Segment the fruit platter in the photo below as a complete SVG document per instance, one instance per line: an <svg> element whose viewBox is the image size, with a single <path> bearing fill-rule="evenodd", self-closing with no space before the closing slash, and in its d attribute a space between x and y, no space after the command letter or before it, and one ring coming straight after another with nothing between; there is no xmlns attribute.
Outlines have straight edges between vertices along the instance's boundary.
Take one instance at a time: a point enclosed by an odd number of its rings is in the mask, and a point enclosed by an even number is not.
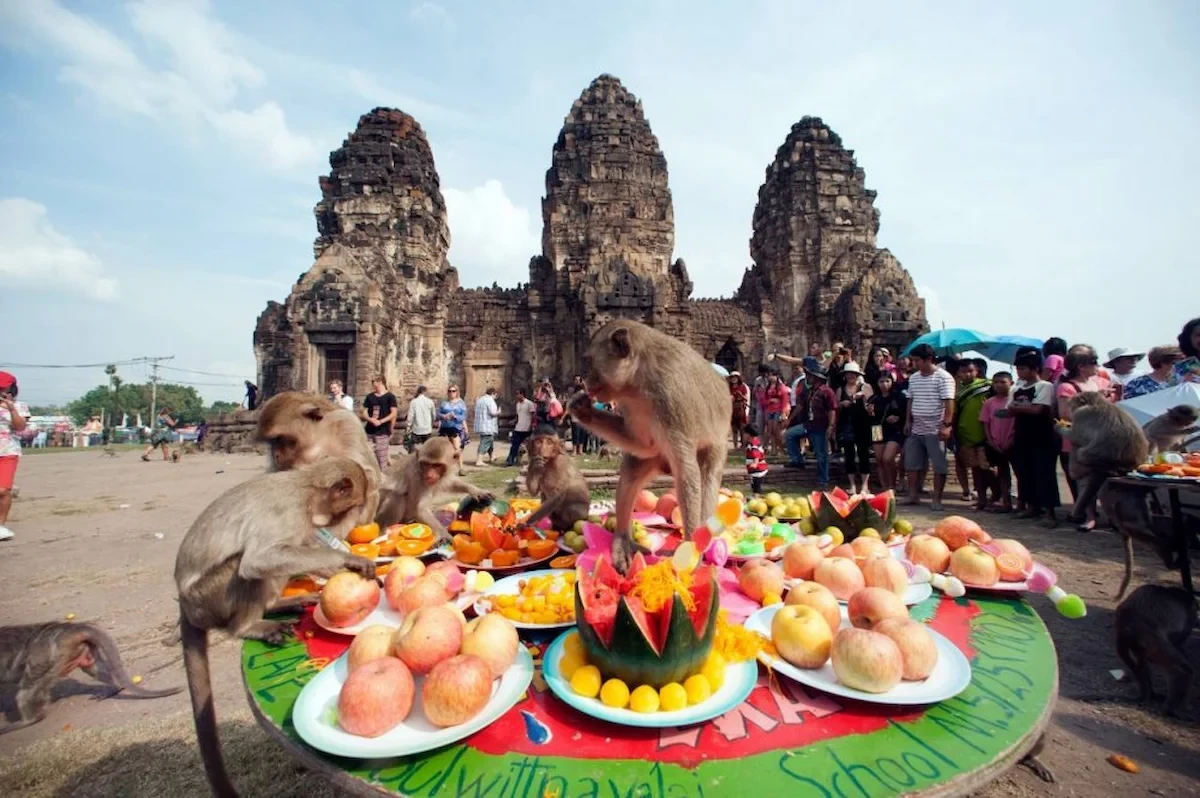
<svg viewBox="0 0 1200 798"><path fill-rule="evenodd" d="M1149 462L1140 465L1133 473L1136 477L1165 480L1184 480L1193 481L1200 480L1200 452L1183 453L1175 452L1161 452L1154 455Z"/></svg>
<svg viewBox="0 0 1200 798"><path fill-rule="evenodd" d="M466 623L455 606L444 603L422 607L407 617L399 630L377 625L357 636L346 653L316 675L302 690L293 707L293 722L300 737L316 749L339 756L371 759L409 755L438 748L475 733L505 713L524 696L534 673L532 656L520 642L514 625L499 614L488 614Z"/></svg>
<svg viewBox="0 0 1200 798"><path fill-rule="evenodd" d="M519 629L551 629L575 626L575 593L576 571L570 568L530 571L505 577L499 580L474 603L475 613L481 616L493 611L508 619Z"/></svg>
<svg viewBox="0 0 1200 798"><path fill-rule="evenodd" d="M518 517L517 500L513 502L494 502L485 508L468 510L468 518L459 518L451 523L449 530L452 534L451 547L447 553L453 561L467 568L475 568L486 571L507 572L529 568L546 563L560 553L559 532L552 530L540 530L521 523ZM523 513L526 517L534 508Z"/></svg>
<svg viewBox="0 0 1200 798"><path fill-rule="evenodd" d="M743 702L757 682L756 637L723 621L716 568L693 561L680 567L673 558L650 563L637 553L624 577L619 574L604 556L599 557L593 570L579 572L574 588L577 629L566 632L551 645L542 662L549 689L567 704L592 717L622 725L662 728L694 724L723 714Z"/></svg>

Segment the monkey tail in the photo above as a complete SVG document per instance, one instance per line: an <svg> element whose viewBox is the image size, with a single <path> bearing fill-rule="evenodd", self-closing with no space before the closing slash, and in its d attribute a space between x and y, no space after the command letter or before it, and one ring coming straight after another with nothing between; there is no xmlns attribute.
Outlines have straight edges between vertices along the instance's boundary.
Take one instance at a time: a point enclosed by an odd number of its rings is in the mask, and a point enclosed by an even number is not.
<svg viewBox="0 0 1200 798"><path fill-rule="evenodd" d="M1124 594L1131 580L1134 554L1133 545L1133 540L1131 536L1125 534L1124 539L1124 560L1125 566L1123 578L1114 600L1120 600Z"/></svg>
<svg viewBox="0 0 1200 798"><path fill-rule="evenodd" d="M192 705L198 743L207 776L213 792L219 798L237 798L237 793L227 773L220 748L213 699L209 665L207 631L193 625L181 614L180 626L185 668Z"/></svg>
<svg viewBox="0 0 1200 798"><path fill-rule="evenodd" d="M93 658L104 667L112 685L124 692L140 698L156 698L177 694L183 687L178 687L155 690L147 689L134 684L127 671L111 636L103 630L89 624L80 624L86 635L85 639L92 651Z"/></svg>

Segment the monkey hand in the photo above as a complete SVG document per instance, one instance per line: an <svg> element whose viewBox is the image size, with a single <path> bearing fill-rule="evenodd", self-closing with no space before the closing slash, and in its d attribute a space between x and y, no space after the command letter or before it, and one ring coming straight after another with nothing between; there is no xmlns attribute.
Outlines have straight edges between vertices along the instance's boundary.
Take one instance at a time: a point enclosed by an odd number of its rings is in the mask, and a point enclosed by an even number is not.
<svg viewBox="0 0 1200 798"><path fill-rule="evenodd" d="M478 490L472 494L473 498L483 506L486 507L492 503L495 497L491 492L483 490Z"/></svg>
<svg viewBox="0 0 1200 798"><path fill-rule="evenodd" d="M515 479L508 482L506 486L505 493L506 496L515 496L519 494L520 490L519 485L516 479Z"/></svg>
<svg viewBox="0 0 1200 798"><path fill-rule="evenodd" d="M593 416L593 410L592 401L586 392L579 392L572 397L569 401L566 408L567 412L574 418L583 422Z"/></svg>
<svg viewBox="0 0 1200 798"><path fill-rule="evenodd" d="M374 579L376 575L376 567L374 561L372 560L357 556L348 556L345 563L345 568L350 571L357 573L367 579Z"/></svg>
<svg viewBox="0 0 1200 798"><path fill-rule="evenodd" d="M637 548L629 533L617 533L613 535L611 552L613 565L620 574L625 575Z"/></svg>

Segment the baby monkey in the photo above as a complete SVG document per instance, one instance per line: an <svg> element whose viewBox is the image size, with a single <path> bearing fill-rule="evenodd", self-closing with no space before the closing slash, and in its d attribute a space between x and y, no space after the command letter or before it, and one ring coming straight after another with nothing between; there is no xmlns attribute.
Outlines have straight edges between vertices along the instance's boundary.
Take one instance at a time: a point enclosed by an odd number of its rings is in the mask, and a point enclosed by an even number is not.
<svg viewBox="0 0 1200 798"><path fill-rule="evenodd" d="M1194 671L1183 650L1184 645L1197 621L1197 609L1194 597L1181 588L1149 584L1138 587L1115 609L1114 620L1117 653L1139 685L1139 700L1143 702L1157 698L1153 690L1150 666L1155 665L1165 669L1168 675L1169 693L1163 705L1163 712L1170 717L1182 706Z"/></svg>
<svg viewBox="0 0 1200 798"><path fill-rule="evenodd" d="M427 440L412 454L404 456L384 474L376 520L382 528L399 523L419 522L428 525L440 539L448 539L448 533L429 504L436 494L466 493L482 505L492 502L492 494L475 487L458 476L461 454L447 438L439 436Z"/></svg>
<svg viewBox="0 0 1200 798"><path fill-rule="evenodd" d="M183 687L149 691L134 684L124 666L113 640L104 630L87 623L54 622L41 624L0 627L0 684L17 686L16 701L19 719L0 730L0 735L38 723L47 716L53 687L78 668L93 678L114 688L114 694L124 691L137 698L154 698L177 694Z"/></svg>
<svg viewBox="0 0 1200 798"><path fill-rule="evenodd" d="M530 463L526 475L527 490L542 501L541 506L524 522L531 526L548 517L554 530L571 530L576 522L587 519L590 503L590 495L587 483L571 458L563 456L562 443L556 435L538 434L528 440L527 446L530 456Z"/></svg>
<svg viewBox="0 0 1200 798"><path fill-rule="evenodd" d="M369 483L363 468L347 457L330 457L310 466L267 473L232 488L206 508L185 535L176 558L175 579L178 588L184 661L200 750L213 793L222 796L237 796L222 760L217 734L208 657L208 631L222 630L233 636L282 643L288 625L264 620L264 613L295 607L308 598L280 599L282 589L292 574L330 576L345 568L374 579L375 563L328 545L317 535L320 530L341 541L358 522L359 515L368 499Z"/></svg>

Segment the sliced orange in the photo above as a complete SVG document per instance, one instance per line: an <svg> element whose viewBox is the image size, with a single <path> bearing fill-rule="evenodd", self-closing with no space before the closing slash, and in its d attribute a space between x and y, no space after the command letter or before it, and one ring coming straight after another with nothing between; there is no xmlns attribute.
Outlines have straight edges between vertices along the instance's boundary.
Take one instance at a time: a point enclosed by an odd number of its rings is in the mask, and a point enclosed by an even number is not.
<svg viewBox="0 0 1200 798"><path fill-rule="evenodd" d="M380 556L380 549L378 545L370 543L360 543L351 545L351 553L357 556L372 560Z"/></svg>
<svg viewBox="0 0 1200 798"><path fill-rule="evenodd" d="M569 569L574 567L578 555L571 554L562 556L552 559L549 563L550 568L559 569Z"/></svg>
<svg viewBox="0 0 1200 798"><path fill-rule="evenodd" d="M378 563L376 566L376 576L385 576L390 569L392 564L390 561L385 563Z"/></svg>
<svg viewBox="0 0 1200 798"><path fill-rule="evenodd" d="M551 540L532 540L528 542L526 551L529 557L533 559L541 559L548 556L557 549L557 544Z"/></svg>
<svg viewBox="0 0 1200 798"><path fill-rule="evenodd" d="M421 540L405 539L401 538L395 542L395 549L398 554L406 556L418 556L429 550L433 544L433 540Z"/></svg>
<svg viewBox="0 0 1200 798"><path fill-rule="evenodd" d="M378 523L372 523L366 525L358 526L352 529L347 536L347 541L352 544L364 544L369 543L379 536L380 530Z"/></svg>
<svg viewBox="0 0 1200 798"><path fill-rule="evenodd" d="M1017 555L1009 553L1002 553L995 557L998 568L1001 581L1018 582L1025 579L1022 559Z"/></svg>
<svg viewBox="0 0 1200 798"><path fill-rule="evenodd" d="M379 551L379 556L384 557L388 557L395 556L397 552L397 541L393 538L385 538L384 540L377 544Z"/></svg>

